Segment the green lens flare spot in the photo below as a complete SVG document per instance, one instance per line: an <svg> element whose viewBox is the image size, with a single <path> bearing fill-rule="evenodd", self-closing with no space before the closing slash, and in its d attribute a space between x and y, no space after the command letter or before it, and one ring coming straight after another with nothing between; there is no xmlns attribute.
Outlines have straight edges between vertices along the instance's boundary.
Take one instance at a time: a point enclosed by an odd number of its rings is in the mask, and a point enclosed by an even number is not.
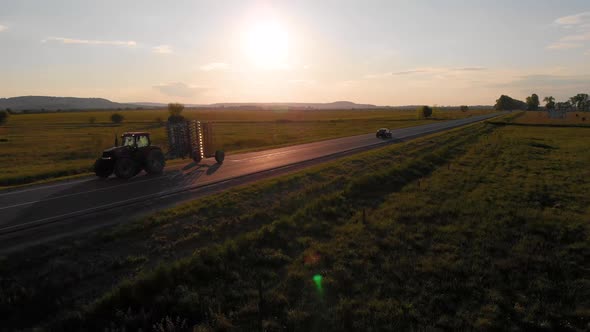
<svg viewBox="0 0 590 332"><path fill-rule="evenodd" d="M322 281L323 277L321 275L317 274L313 276L313 280L315 284L317 289L320 291L322 290Z"/></svg>

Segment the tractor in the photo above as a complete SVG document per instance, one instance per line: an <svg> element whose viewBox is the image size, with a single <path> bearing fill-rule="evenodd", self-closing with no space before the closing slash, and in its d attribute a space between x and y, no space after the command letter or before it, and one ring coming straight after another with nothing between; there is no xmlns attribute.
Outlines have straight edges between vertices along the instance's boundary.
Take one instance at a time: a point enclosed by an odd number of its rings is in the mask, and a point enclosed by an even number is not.
<svg viewBox="0 0 590 332"><path fill-rule="evenodd" d="M97 159L94 165L94 170L96 175L103 178L109 177L114 172L117 178L128 179L136 175L143 169L149 174L161 174L165 165L165 157L162 151L159 147L151 145L150 136L149 132L126 132L121 136L122 140L122 145L118 146L118 140L115 140L115 146L111 148L104 150L101 158Z"/></svg>
<svg viewBox="0 0 590 332"><path fill-rule="evenodd" d="M117 138L115 138L115 146L103 151L101 158L97 159L94 165L95 174L100 177L107 178L114 172L117 178L128 179L136 175L143 169L149 174L159 174L163 172L166 159L191 157L197 165L203 158L215 157L217 164L222 164L226 154L221 150L214 150L212 123L205 123L194 120L187 121L168 122L167 127L168 145L169 151L165 156L161 148L151 145L149 132L128 132L121 135L123 145L119 146Z"/></svg>

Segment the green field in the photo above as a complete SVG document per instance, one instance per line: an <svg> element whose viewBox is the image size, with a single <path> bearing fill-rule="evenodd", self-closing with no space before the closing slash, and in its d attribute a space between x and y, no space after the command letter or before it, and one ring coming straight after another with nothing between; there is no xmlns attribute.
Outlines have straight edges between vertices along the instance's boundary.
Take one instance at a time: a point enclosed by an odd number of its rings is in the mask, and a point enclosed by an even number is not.
<svg viewBox="0 0 590 332"><path fill-rule="evenodd" d="M429 329L456 330L565 330L586 329L590 321L590 207L589 129L479 124L353 156L290 175L208 197L93 235L32 249L6 258L0 263L4 283L0 284L0 312L6 318L4 327L22 327L40 322L57 330L150 329L170 325L181 331L266 330L312 331L419 330Z"/></svg>
<svg viewBox="0 0 590 332"><path fill-rule="evenodd" d="M111 124L110 115L114 112L81 112L11 115L6 126L0 126L0 187L29 183L41 180L89 172L94 161L103 149L114 145L114 137L126 131L151 131L153 142L167 150L165 127L156 119L166 120L168 115L166 110L121 111L126 120L120 125ZM435 111L431 120L418 120L415 111L370 110L343 110L277 111L185 110L184 114L187 118L215 122L215 146L230 153L247 150L289 145L325 139L373 132L380 127L398 128L417 125L429 122L463 117L484 113L480 111L461 112L457 111ZM94 123L90 123L90 118L94 118Z"/></svg>

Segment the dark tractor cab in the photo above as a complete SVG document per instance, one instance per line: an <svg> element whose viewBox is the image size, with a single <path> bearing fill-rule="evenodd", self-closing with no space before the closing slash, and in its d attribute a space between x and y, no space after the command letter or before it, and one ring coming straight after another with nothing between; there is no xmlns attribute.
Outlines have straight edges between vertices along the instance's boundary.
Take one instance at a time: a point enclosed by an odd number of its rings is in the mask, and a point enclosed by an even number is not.
<svg viewBox="0 0 590 332"><path fill-rule="evenodd" d="M122 143L119 147L117 140L114 147L104 150L101 158L97 159L94 165L95 174L100 177L105 178L110 176L114 172L117 177L124 179L128 179L136 175L143 169L149 174L161 174L165 165L165 157L162 151L159 147L151 145L150 134L146 132L128 132L121 135Z"/></svg>
<svg viewBox="0 0 590 332"><path fill-rule="evenodd" d="M377 131L376 136L378 138L392 138L392 134L390 130L386 128L381 128Z"/></svg>

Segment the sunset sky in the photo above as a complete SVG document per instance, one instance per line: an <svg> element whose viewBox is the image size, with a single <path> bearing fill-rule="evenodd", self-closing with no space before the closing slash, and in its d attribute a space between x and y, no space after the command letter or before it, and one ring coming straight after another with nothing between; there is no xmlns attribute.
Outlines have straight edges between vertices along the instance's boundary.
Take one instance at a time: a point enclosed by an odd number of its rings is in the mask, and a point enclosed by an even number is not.
<svg viewBox="0 0 590 332"><path fill-rule="evenodd" d="M326 102L342 100L383 105L427 104L449 105L466 104L492 104L501 93L521 99L534 92L541 96L552 95L561 100L580 92L590 93L590 0L541 1L537 0L500 1L345 1L341 0L305 1L164 1L0 0L0 97L35 95L102 97L121 102L177 102L192 103L236 102Z"/></svg>

